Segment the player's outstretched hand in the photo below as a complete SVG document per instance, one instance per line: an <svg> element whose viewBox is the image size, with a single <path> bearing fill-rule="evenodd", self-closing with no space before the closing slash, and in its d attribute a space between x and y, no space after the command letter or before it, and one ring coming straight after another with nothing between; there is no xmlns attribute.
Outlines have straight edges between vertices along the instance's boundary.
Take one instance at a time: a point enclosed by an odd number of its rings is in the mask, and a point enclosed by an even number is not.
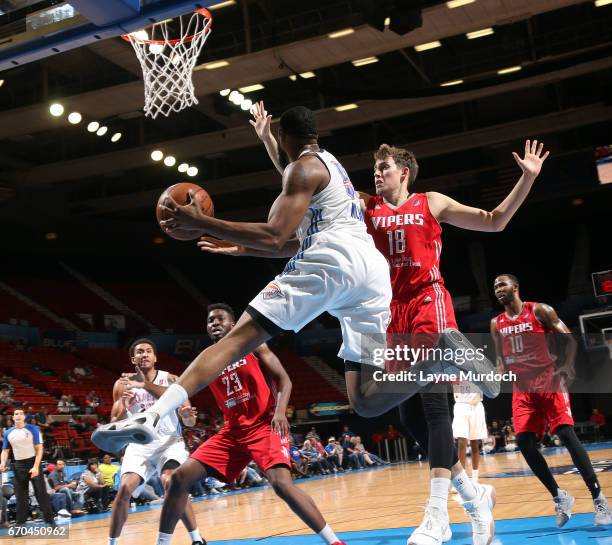
<svg viewBox="0 0 612 545"><path fill-rule="evenodd" d="M285 415L275 415L272 420L271 424L272 432L277 433L283 437L289 434L289 423Z"/></svg>
<svg viewBox="0 0 612 545"><path fill-rule="evenodd" d="M518 165L524 173L524 175L534 179L539 175L543 163L549 155L550 151L546 151L542 156L544 145L541 141L538 146L538 140L526 140L525 145L525 155L522 160L517 153L513 152L513 156Z"/></svg>
<svg viewBox="0 0 612 545"><path fill-rule="evenodd" d="M189 202L181 206L171 197L168 194L159 206L159 207L169 219L163 220L160 223L164 229L171 231L175 229L190 230L202 232L207 216L203 214L201 209L195 198L195 192L189 189Z"/></svg>
<svg viewBox="0 0 612 545"><path fill-rule="evenodd" d="M197 244L203 252L235 256L246 255L247 253L246 247L209 236L202 236Z"/></svg>
<svg viewBox="0 0 612 545"><path fill-rule="evenodd" d="M266 141L271 139L272 135L270 127L272 116L267 114L263 101L258 101L252 109L253 120L248 121L254 128L259 139L265 142Z"/></svg>

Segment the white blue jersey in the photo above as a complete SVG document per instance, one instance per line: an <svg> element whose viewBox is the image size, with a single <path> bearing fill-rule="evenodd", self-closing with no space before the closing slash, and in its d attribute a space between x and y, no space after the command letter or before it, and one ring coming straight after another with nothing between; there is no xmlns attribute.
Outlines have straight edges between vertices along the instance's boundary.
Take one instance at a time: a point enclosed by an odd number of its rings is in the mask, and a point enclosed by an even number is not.
<svg viewBox="0 0 612 545"><path fill-rule="evenodd" d="M334 243L351 244L351 239L357 238L361 240L369 238L360 206L359 195L355 190L345 169L332 154L324 150L316 152L306 151L299 156L310 155L316 155L326 167L330 175L330 180L327 186L312 197L309 207L302 221L296 231L296 235L301 244L299 251L288 263L284 273L292 272L295 266L295 261L304 258L304 253L321 239L325 239L325 243L333 245Z"/></svg>

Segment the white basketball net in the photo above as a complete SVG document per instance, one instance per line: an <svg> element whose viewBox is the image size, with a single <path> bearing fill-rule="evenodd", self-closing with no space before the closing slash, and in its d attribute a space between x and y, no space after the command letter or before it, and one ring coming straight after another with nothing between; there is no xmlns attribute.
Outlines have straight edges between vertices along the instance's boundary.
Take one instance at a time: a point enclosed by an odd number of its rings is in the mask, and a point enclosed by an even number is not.
<svg viewBox="0 0 612 545"><path fill-rule="evenodd" d="M211 31L212 25L212 15L205 9L201 9L188 16L182 16L175 21L180 25L178 38L171 38L170 20L159 23L150 28L150 34L145 29L121 36L131 43L138 58L143 72L145 102L144 107L145 115L155 119L160 113L167 117L171 112L177 112L198 103L192 79L192 74L199 55Z"/></svg>

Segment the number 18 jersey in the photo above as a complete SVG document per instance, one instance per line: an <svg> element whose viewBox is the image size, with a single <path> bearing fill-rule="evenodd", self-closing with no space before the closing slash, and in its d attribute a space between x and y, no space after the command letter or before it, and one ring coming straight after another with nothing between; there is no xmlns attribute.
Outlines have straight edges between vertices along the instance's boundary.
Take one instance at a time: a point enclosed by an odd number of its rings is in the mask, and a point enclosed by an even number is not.
<svg viewBox="0 0 612 545"><path fill-rule="evenodd" d="M373 238L377 248L386 258L389 264L394 301L409 301L424 288L436 285L443 286L443 281L439 268L442 245L441 236L442 230L440 224L430 211L426 193L416 193L410 195L404 203L397 207L393 207L384 201L381 195L370 199L366 207L365 218L368 231Z"/></svg>
<svg viewBox="0 0 612 545"><path fill-rule="evenodd" d="M276 386L267 380L261 369L258 358L251 353L244 358L227 366L217 378L209 385L218 406L222 410L227 427L234 429L239 428L243 429L258 423L271 421L276 405Z"/></svg>

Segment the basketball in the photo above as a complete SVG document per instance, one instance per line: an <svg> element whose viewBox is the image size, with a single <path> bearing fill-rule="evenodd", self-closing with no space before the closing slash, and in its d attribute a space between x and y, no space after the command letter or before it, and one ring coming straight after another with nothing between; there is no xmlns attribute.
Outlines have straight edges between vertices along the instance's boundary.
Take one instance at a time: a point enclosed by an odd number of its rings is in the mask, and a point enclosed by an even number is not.
<svg viewBox="0 0 612 545"><path fill-rule="evenodd" d="M160 207L166 196L170 196L178 205L186 205L189 201L189 191L191 190L195 192L194 196L201 209L202 213L208 216L214 216L214 206L210 195L201 187L195 184L186 182L182 182L171 186L164 191L159 197L156 208L157 223L170 218ZM171 232L163 227L160 222L160 226L165 233L175 239L184 241L189 240L195 240L204 234L204 231L198 232L191 230L174 229Z"/></svg>

